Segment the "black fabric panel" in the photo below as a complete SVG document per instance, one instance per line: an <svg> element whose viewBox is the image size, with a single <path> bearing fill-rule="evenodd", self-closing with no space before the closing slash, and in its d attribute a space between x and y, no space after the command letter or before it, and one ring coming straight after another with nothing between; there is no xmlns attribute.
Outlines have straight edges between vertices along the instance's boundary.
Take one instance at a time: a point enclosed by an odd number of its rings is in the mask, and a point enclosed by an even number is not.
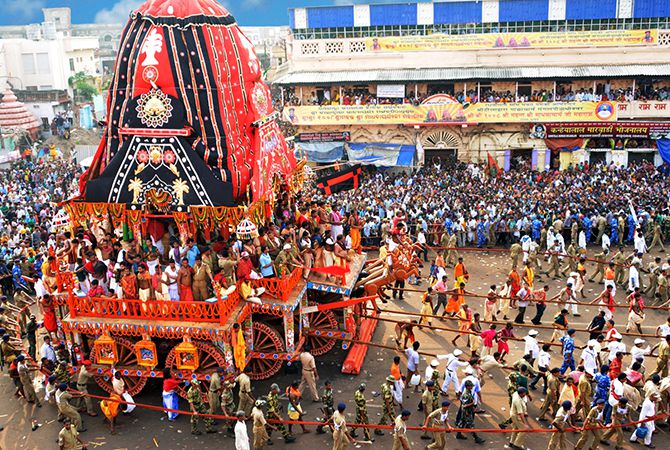
<svg viewBox="0 0 670 450"><path fill-rule="evenodd" d="M208 24L215 25L232 25L236 23L235 19L232 15L215 17L216 16L199 15L191 16L186 18L166 17L157 17L149 15L143 15L139 12L134 14L134 18L141 20L145 20L157 25L161 25L183 29L192 26L200 26Z"/></svg>

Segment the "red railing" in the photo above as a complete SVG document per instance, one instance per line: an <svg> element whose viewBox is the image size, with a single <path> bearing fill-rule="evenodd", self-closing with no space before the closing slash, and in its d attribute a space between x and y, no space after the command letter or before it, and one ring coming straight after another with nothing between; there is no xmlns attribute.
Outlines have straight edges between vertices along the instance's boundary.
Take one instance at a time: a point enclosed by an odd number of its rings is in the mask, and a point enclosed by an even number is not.
<svg viewBox="0 0 670 450"><path fill-rule="evenodd" d="M289 299L291 292L300 281L303 270L302 268L295 268L291 274L285 277L263 278L258 280L254 280L254 287L261 287L265 288L266 294L285 302Z"/></svg>
<svg viewBox="0 0 670 450"><path fill-rule="evenodd" d="M201 301L174 301L152 300L147 301L99 297L95 298L89 297L79 297L71 295L68 301L68 305L71 317L88 317L122 319L139 319L151 321L172 321L218 323L224 324L239 302L239 295L234 291L229 297L212 303Z"/></svg>

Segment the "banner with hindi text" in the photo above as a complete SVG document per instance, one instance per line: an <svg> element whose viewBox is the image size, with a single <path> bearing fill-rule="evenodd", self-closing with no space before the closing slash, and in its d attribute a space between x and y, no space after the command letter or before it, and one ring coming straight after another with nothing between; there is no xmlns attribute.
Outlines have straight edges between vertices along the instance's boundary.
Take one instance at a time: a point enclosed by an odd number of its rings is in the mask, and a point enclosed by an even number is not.
<svg viewBox="0 0 670 450"><path fill-rule="evenodd" d="M626 30L613 30L550 32L529 32L466 34L455 35L438 33L427 35L405 36L371 37L366 39L366 47L368 51L377 52L448 50L502 49L507 48L519 49L528 48L563 48L586 47L633 46L656 45L658 40L658 30L654 29Z"/></svg>
<svg viewBox="0 0 670 450"><path fill-rule="evenodd" d="M284 119L298 126L331 125L372 125L376 124L387 125L410 124L414 125L429 124L496 123L575 122L608 122L617 120L617 112L616 103L607 101L601 102L539 102L517 103L476 103L465 106L455 100L426 103L416 106L411 104L369 105L297 106L284 108Z"/></svg>

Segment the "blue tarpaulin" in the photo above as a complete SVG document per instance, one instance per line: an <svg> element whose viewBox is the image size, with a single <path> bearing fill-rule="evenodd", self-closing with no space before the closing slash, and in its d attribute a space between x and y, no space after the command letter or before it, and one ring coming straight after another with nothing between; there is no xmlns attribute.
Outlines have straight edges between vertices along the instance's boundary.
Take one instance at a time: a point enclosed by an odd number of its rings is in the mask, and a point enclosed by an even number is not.
<svg viewBox="0 0 670 450"><path fill-rule="evenodd" d="M670 165L670 139L656 139L656 145L660 155L665 163Z"/></svg>
<svg viewBox="0 0 670 450"><path fill-rule="evenodd" d="M413 166L416 149L416 147L408 145L377 143L349 143L347 146L347 153L350 161L363 164L387 167L398 166Z"/></svg>
<svg viewBox="0 0 670 450"><path fill-rule="evenodd" d="M320 163L329 163L341 160L344 155L344 142L296 142L296 157L300 159L305 156L309 162Z"/></svg>

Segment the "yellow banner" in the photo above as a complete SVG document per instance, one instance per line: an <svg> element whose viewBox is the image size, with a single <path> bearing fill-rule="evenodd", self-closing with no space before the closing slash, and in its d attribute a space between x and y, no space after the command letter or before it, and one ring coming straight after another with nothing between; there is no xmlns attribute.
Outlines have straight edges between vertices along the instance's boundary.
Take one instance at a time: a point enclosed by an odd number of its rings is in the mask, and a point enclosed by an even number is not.
<svg viewBox="0 0 670 450"><path fill-rule="evenodd" d="M527 32L450 35L444 34L436 34L421 36L410 36L367 38L366 42L367 50L375 52L394 51L458 50L464 50L506 48L553 48L576 47L594 47L656 45L658 38L658 30L636 30L571 31L567 32Z"/></svg>
<svg viewBox="0 0 670 450"><path fill-rule="evenodd" d="M616 102L569 102L495 103L482 103L472 104L466 107L457 102L425 104L414 106L410 104L385 105L321 106L306 106L286 107L283 112L285 120L299 126L322 125L353 125L382 124L386 125L436 123L512 123L617 121Z"/></svg>

